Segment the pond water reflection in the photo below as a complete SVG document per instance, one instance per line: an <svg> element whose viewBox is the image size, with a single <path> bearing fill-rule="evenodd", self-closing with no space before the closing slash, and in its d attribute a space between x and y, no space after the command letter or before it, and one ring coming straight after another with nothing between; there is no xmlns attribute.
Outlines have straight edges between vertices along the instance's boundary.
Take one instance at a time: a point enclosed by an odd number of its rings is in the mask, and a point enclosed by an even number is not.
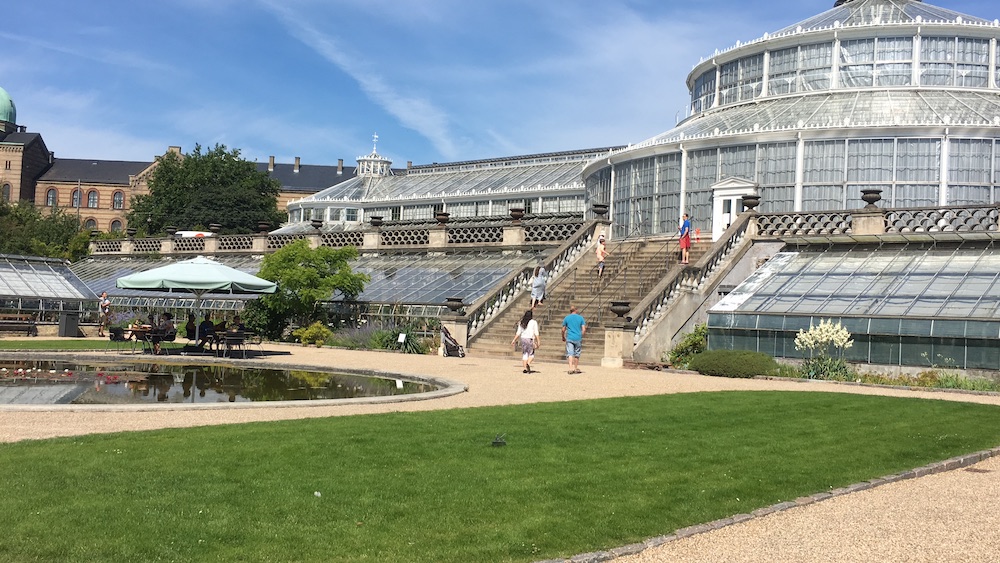
<svg viewBox="0 0 1000 563"><path fill-rule="evenodd" d="M75 404L199 403L333 399L384 396L428 392L438 388L433 384L351 374L298 370L235 367L224 365L192 365L161 363L108 363L64 361L45 362L0 360L0 384L10 386L74 385L80 388L80 394L71 401Z"/></svg>

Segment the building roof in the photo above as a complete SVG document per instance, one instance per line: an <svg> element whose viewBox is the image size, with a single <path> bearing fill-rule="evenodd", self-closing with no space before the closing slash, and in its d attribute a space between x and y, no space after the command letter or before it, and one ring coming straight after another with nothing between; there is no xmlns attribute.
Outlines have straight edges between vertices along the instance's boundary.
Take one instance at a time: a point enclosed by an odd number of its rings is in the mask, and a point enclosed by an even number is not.
<svg viewBox="0 0 1000 563"><path fill-rule="evenodd" d="M991 21L928 4L918 0L852 0L847 2L838 2L835 7L822 13L777 31L773 35L810 31L835 27L845 27L937 22L942 23L977 23L987 25L993 25Z"/></svg>
<svg viewBox="0 0 1000 563"><path fill-rule="evenodd" d="M0 137L0 143L7 144L14 144L26 146L41 138L40 133L18 132L8 134L4 137ZM2 99L0 99L0 103L2 103Z"/></svg>
<svg viewBox="0 0 1000 563"><path fill-rule="evenodd" d="M314 193L351 179L355 178L355 167L344 166L341 174L337 172L337 166L325 165L300 165L297 173L293 164L284 164L276 163L269 173L270 177L278 181L282 187L282 191L291 192ZM268 163L257 162L257 171L268 172Z"/></svg>
<svg viewBox="0 0 1000 563"><path fill-rule="evenodd" d="M154 163L150 162L116 161L86 159L55 159L52 165L39 179L39 183L50 182L82 182L87 183L129 185L129 176L137 175Z"/></svg>

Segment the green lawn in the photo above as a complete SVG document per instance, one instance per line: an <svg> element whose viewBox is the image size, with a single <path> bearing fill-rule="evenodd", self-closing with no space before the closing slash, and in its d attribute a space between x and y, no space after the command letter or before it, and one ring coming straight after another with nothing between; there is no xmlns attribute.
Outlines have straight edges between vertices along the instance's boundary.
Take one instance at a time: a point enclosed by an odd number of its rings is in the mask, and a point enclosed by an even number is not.
<svg viewBox="0 0 1000 563"><path fill-rule="evenodd" d="M1000 444L1000 407L939 401L803 392L726 392L659 396L416 413L401 413L94 436L1 445L0 454L3 493L0 497L0 561L140 561L160 560L277 561L535 561L626 544L693 525ZM497 433L506 433L507 447L489 446Z"/></svg>

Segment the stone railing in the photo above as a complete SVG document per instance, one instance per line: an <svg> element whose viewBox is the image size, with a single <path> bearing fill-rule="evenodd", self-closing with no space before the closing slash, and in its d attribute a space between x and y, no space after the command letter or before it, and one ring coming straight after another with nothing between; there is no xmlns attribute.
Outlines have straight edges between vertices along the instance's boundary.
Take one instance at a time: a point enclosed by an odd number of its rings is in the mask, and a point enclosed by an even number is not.
<svg viewBox="0 0 1000 563"><path fill-rule="evenodd" d="M748 234L752 234L756 217L755 213L743 213L737 219L696 263L670 273L635 307L628 314L636 325L632 343L637 344L662 315L667 312L671 301L683 291L696 289L725 262L729 256L744 240Z"/></svg>
<svg viewBox="0 0 1000 563"><path fill-rule="evenodd" d="M757 235L763 237L770 237L824 235L850 234L852 230L852 212L847 210L832 211L758 214L756 219L757 227Z"/></svg>
<svg viewBox="0 0 1000 563"><path fill-rule="evenodd" d="M134 238L111 240L94 240L91 244L91 255L128 255L134 253L158 253L165 255L180 253L247 253L262 254L275 251L298 240L306 239L313 248L323 246L336 248L355 245L360 252L374 252L391 249L405 251L441 251L489 247L499 250L514 247L556 246L573 237L584 224L582 218L565 214L535 215L523 221L513 221L509 218L470 218L444 223L420 221L398 221L376 227L370 226L362 230L324 232L318 229L295 233L216 235L200 237Z"/></svg>
<svg viewBox="0 0 1000 563"><path fill-rule="evenodd" d="M484 296L468 307L465 316L467 320L467 336L470 341L494 318L498 315L521 294L530 289L533 267L527 267L509 275L495 287L493 292ZM552 283L556 279L592 244L597 229L602 228L609 224L607 221L597 220L586 224L560 246L547 261L541 264L547 272L546 283Z"/></svg>
<svg viewBox="0 0 1000 563"><path fill-rule="evenodd" d="M1000 226L1000 206L992 205L988 206L957 206L933 208L898 208L886 209L884 213L886 222L885 229L886 233L921 233L944 232L996 232Z"/></svg>

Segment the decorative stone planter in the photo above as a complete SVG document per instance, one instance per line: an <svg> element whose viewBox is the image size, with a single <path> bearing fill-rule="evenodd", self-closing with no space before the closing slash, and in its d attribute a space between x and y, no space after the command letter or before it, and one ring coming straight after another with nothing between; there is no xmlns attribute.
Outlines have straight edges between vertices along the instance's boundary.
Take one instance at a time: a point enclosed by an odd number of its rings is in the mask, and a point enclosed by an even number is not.
<svg viewBox="0 0 1000 563"><path fill-rule="evenodd" d="M751 211L755 210L755 208L759 206L761 201L761 197L756 194L748 194L741 197L744 209Z"/></svg>
<svg viewBox="0 0 1000 563"><path fill-rule="evenodd" d="M518 223L524 217L525 213L524 208L510 208L510 215L515 223Z"/></svg>
<svg viewBox="0 0 1000 563"><path fill-rule="evenodd" d="M257 225L258 232L265 233L269 232L271 227L271 223L267 221L259 221Z"/></svg>
<svg viewBox="0 0 1000 563"><path fill-rule="evenodd" d="M126 233L129 238L131 238L135 236L137 232L137 229L133 227L129 227L126 229Z"/></svg>
<svg viewBox="0 0 1000 563"><path fill-rule="evenodd" d="M591 206L592 211L597 217L602 218L609 212L609 205L604 203L596 203Z"/></svg>
<svg viewBox="0 0 1000 563"><path fill-rule="evenodd" d="M173 236L177 233L178 229L178 227L171 225L172 226L167 226L165 227L165 231L169 236Z"/></svg>
<svg viewBox="0 0 1000 563"><path fill-rule="evenodd" d="M383 225L383 217L381 216L371 216L370 219L370 223L372 227L379 227Z"/></svg>
<svg viewBox="0 0 1000 563"><path fill-rule="evenodd" d="M864 209L878 209L875 203L881 200L881 189L871 188L873 189L861 189L862 195L861 199L867 203Z"/></svg>
<svg viewBox="0 0 1000 563"><path fill-rule="evenodd" d="M222 225L217 223L213 223L209 225L209 230L214 233L218 233L221 229Z"/></svg>
<svg viewBox="0 0 1000 563"><path fill-rule="evenodd" d="M625 316L631 309L630 302L628 301L612 301L610 304L609 309L614 313L620 318Z"/></svg>
<svg viewBox="0 0 1000 563"><path fill-rule="evenodd" d="M450 217L450 213L446 212L435 212L435 218L440 225L444 225L448 222Z"/></svg>
<svg viewBox="0 0 1000 563"><path fill-rule="evenodd" d="M463 298L459 297L446 297L444 305L455 314L459 314L459 312L464 306L463 302Z"/></svg>
<svg viewBox="0 0 1000 563"><path fill-rule="evenodd" d="M323 225L323 221L320 219L315 219L315 218L310 221L310 225L315 229L317 230L321 229Z"/></svg>
<svg viewBox="0 0 1000 563"><path fill-rule="evenodd" d="M97 238L101 233L101 231L97 230L91 230L90 233L90 237L93 238Z"/></svg>

